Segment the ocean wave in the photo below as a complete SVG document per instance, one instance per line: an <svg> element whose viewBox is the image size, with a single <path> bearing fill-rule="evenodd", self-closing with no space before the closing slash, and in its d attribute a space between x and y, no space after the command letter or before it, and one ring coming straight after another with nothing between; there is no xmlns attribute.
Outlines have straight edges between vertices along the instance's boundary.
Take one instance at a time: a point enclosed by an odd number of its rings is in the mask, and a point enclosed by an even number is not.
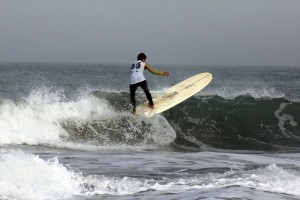
<svg viewBox="0 0 300 200"><path fill-rule="evenodd" d="M109 148L120 146L141 146L145 147L165 145L173 141L176 135L173 129L163 116L158 116L151 118L135 118L132 114L127 111L119 112L109 104L107 99L101 98L91 95L89 91L84 92L73 99L66 99L62 91L52 92L45 88L42 89L33 91L30 95L17 102L10 100L2 100L0 107L0 144L4 145L11 144L47 145L64 148L76 148L93 149L98 146L102 148L106 146Z"/></svg>
<svg viewBox="0 0 300 200"><path fill-rule="evenodd" d="M291 101L285 98L255 98L251 96L239 96L233 99L224 98L216 95L202 96L195 96L160 114L150 118L134 116L130 113L130 107L128 93L124 92L115 92L92 90L83 91L72 99L66 98L61 91L54 92L44 88L33 92L19 101L2 100L0 104L0 145L6 145L15 144L46 145L62 148L80 149L111 148L161 148L170 147L179 150L187 150L198 151L209 149L251 150L270 151L292 148L297 149L300 143L299 115L300 111L300 103ZM140 102L147 101L141 92L138 96Z"/></svg>
<svg viewBox="0 0 300 200"><path fill-rule="evenodd" d="M172 126L176 132L176 138L173 144L180 149L183 147L186 150L225 149L240 150L252 150L273 151L288 147L293 148L298 148L300 140L299 117L300 106L299 102L292 101L280 96L263 95L254 97L251 95L240 95L234 98L225 98L220 95L209 95L207 96L195 96L166 111L161 114ZM96 91L92 95L108 100L110 105L121 112L124 107L128 106L128 93L119 93ZM142 92L138 97L140 102L146 101Z"/></svg>
<svg viewBox="0 0 300 200"><path fill-rule="evenodd" d="M10 199L70 199L76 197L88 197L96 195L115 195L120 196L144 192L167 191L175 194L185 191L204 191L231 187L246 188L253 188L264 191L300 196L300 191L298 186L300 182L300 174L297 167L279 166L273 164L236 170L227 168L214 173L198 173L194 172L190 175L182 170L180 178L173 177L161 177L157 179L138 178L122 176L86 175L79 171L71 168L60 163L57 157L51 158L47 160L42 159L38 156L18 150L1 150L0 155L0 194L1 198Z"/></svg>
<svg viewBox="0 0 300 200"><path fill-rule="evenodd" d="M216 96L212 97L202 97L192 98L174 108L167 111L163 114L170 123L175 129L177 134L176 143L185 146L198 148L202 148L201 143L219 149L246 150L253 150L270 151L279 150L287 148L298 148L300 140L299 115L300 107L300 103L291 102L283 98L275 99L255 99L251 97L241 97L230 100ZM201 141L200 145L197 141Z"/></svg>

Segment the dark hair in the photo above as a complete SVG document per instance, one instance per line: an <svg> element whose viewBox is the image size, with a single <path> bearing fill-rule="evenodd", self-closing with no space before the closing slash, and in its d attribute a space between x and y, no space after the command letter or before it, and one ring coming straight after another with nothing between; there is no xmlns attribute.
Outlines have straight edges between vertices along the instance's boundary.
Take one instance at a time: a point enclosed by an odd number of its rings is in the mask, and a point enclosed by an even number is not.
<svg viewBox="0 0 300 200"><path fill-rule="evenodd" d="M139 55L138 53L137 60L146 60L147 58L145 54L144 53L140 53Z"/></svg>

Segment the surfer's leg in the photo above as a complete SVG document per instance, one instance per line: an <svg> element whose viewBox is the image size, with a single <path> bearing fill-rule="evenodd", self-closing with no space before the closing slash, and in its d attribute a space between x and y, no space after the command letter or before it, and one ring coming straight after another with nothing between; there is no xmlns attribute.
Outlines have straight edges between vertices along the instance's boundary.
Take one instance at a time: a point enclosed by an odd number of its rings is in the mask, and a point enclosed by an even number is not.
<svg viewBox="0 0 300 200"><path fill-rule="evenodd" d="M151 94L148 89L147 81L145 80L146 81L142 81L140 85L143 90L144 91L149 102L150 107L152 108L154 105Z"/></svg>
<svg viewBox="0 0 300 200"><path fill-rule="evenodd" d="M133 108L133 112L136 112L136 104L135 93L137 89L138 86L135 84L131 85L130 86L130 93L131 101Z"/></svg>

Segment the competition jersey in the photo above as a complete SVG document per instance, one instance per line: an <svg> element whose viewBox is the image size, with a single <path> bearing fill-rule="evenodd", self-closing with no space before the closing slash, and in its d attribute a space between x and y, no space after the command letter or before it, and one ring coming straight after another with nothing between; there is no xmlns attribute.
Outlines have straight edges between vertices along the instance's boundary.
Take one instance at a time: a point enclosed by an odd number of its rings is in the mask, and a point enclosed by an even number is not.
<svg viewBox="0 0 300 200"><path fill-rule="evenodd" d="M131 75L130 84L135 84L141 82L145 80L144 74L143 74L145 67L146 63L145 63L141 61L136 61L131 64Z"/></svg>

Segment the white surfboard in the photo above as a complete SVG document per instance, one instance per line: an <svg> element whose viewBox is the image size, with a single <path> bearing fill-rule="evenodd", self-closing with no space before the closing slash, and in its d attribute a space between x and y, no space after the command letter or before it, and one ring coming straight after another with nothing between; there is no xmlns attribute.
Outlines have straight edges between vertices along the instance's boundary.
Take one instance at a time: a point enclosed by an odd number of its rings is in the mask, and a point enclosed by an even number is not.
<svg viewBox="0 0 300 200"><path fill-rule="evenodd" d="M150 108L148 104L148 101L144 103L137 106L136 110L136 114L142 115L148 117L150 117L154 115L162 112L169 109L185 100L199 92L201 90L209 84L212 79L212 74L205 72L206 73L201 73L191 77L175 85L170 88L162 95L155 98L153 98L154 105L154 109Z"/></svg>

